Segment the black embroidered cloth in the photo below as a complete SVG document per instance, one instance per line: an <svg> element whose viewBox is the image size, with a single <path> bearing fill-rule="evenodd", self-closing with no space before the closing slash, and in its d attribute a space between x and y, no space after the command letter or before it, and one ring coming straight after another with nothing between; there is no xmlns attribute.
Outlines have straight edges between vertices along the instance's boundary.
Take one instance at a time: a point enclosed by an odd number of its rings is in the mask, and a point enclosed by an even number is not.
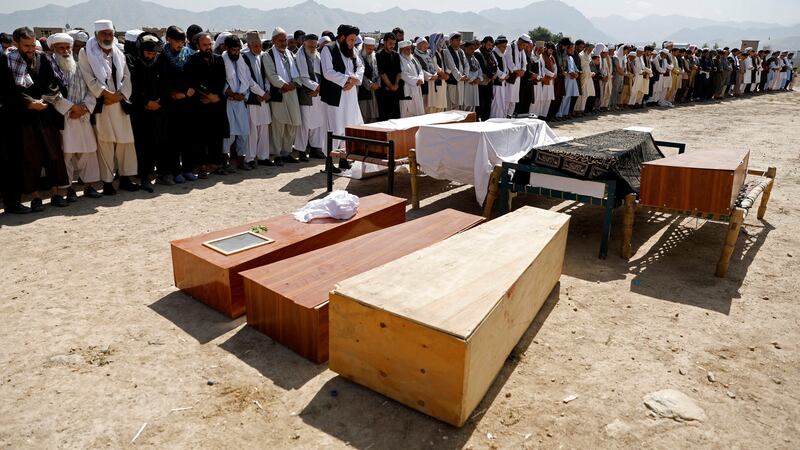
<svg viewBox="0 0 800 450"><path fill-rule="evenodd" d="M533 149L529 155L529 163L558 170L571 177L588 180L617 180L616 194L618 199L631 192L639 193L640 185L641 166L645 162L663 158L663 154L657 146L650 133L620 129L576 139L570 141Z"/></svg>

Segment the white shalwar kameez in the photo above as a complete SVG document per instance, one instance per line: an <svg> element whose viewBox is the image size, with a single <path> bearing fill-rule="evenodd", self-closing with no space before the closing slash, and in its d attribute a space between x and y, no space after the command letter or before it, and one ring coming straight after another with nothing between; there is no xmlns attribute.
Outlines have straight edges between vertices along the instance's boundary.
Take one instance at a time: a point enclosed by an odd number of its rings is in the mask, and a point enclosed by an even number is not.
<svg viewBox="0 0 800 450"><path fill-rule="evenodd" d="M270 151L269 125L271 122L271 112L269 102L263 102L258 105L248 104L249 122L250 130L248 142L248 151L245 157L245 162L251 162L256 159L263 160L269 159ZM262 54L256 55L249 51L242 51L242 57L246 58L253 70L251 74L254 78L253 79L255 86L251 87L251 91L258 96L262 96L269 91L270 86L266 78L262 76L261 57Z"/></svg>
<svg viewBox="0 0 800 450"><path fill-rule="evenodd" d="M346 91L342 90L340 99L339 106L325 104L325 109L327 129L338 135L344 135L346 126L359 125L364 123L359 107L357 85ZM336 71L333 67L331 51L327 46L321 52L322 75L328 80L343 87L351 77L357 78L360 85L364 72L364 65L358 52L354 50L356 67L351 58L343 57L345 68L345 74ZM334 148L339 149L344 148L344 141L335 140L333 144Z"/></svg>
<svg viewBox="0 0 800 450"><path fill-rule="evenodd" d="M424 114L424 107L421 89L421 85L416 84L420 81L425 81L425 77L424 72L416 59L411 55L406 56L402 52L400 56L401 70L401 78L404 82L404 96L411 99L400 100L401 118L416 116Z"/></svg>
<svg viewBox="0 0 800 450"><path fill-rule="evenodd" d="M294 147L298 152L305 153L309 144L311 148L323 149L326 136L326 108L319 95L310 98L313 105L300 105L302 123L297 132L294 143ZM316 91L322 76L321 61L318 51L309 56L304 47L299 49L295 57L296 64L302 85L309 90ZM309 67L307 58L310 58L313 67Z"/></svg>

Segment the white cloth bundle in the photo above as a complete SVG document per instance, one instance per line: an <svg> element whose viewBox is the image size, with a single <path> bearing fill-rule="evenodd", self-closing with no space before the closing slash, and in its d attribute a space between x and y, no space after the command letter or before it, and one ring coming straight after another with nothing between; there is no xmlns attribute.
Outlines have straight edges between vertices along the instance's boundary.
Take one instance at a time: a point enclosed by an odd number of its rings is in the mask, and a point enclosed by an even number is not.
<svg viewBox="0 0 800 450"><path fill-rule="evenodd" d="M343 190L337 190L332 192L324 198L310 201L303 207L293 213L294 218L299 221L306 223L316 218L333 218L343 220L347 220L354 216L357 212L359 204L359 198Z"/></svg>

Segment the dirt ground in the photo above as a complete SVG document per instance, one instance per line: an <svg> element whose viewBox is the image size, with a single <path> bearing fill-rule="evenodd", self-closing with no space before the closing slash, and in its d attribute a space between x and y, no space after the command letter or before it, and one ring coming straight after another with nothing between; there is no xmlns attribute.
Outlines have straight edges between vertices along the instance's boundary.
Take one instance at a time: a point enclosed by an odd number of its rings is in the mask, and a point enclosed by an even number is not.
<svg viewBox="0 0 800 450"><path fill-rule="evenodd" d="M621 209L616 212L608 260L597 259L602 212L600 208L555 202L531 196L514 202L572 213L564 275L467 424L458 430L336 376L326 365L314 365L245 325L244 318L232 321L175 290L168 241L289 212L325 192L320 163L253 171L170 187L156 186L156 194L128 193L98 200L83 199L66 209L48 209L45 214L0 217L0 444L8 448L110 447L217 448L353 447L358 448L687 448L800 448L800 309L797 302L800 249L798 233L800 92L674 108L601 116L553 126L559 135L578 137L632 125L655 127L655 139L687 142L689 151L706 148L748 147L752 167L778 166L778 180L764 221L748 216L738 241L726 280L712 276L727 225L637 213L632 260L620 259ZM480 214L472 188L423 177L422 209L407 213L411 219L449 207ZM642 401L647 393L669 388L681 390L705 410L706 421L685 423L651 416ZM337 179L336 186L362 196L384 189L385 176L365 181ZM409 177L398 174L396 194L409 198ZM561 400L574 393L578 397L567 404Z"/></svg>

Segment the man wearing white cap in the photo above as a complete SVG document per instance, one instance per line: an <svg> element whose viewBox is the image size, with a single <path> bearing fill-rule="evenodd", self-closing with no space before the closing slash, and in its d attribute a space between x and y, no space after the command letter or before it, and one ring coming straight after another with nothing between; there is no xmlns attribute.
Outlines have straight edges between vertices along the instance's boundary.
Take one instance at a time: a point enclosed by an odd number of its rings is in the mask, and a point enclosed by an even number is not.
<svg viewBox="0 0 800 450"><path fill-rule="evenodd" d="M94 184L101 182L97 154L97 144L95 134L90 121L90 113L94 110L97 99L91 94L73 57L71 49L73 38L65 33L54 33L47 38L48 47L53 51L52 58L63 74L63 81L67 93L54 102L55 109L64 116L64 127L62 131L62 140L65 163L70 184L65 198L72 203L78 199L72 184L79 176L85 185L84 196L95 198L101 197Z"/></svg>
<svg viewBox="0 0 800 450"><path fill-rule="evenodd" d="M307 151L315 158L325 159L325 155L322 150L326 136L326 109L320 97L320 84L322 80L322 74L320 54L317 49L318 41L318 36L314 33L305 35L301 46L294 55L300 77L301 85L297 92L303 124L298 128L294 143L294 147L301 161L308 161Z"/></svg>
<svg viewBox="0 0 800 450"><path fill-rule="evenodd" d="M359 106L361 111L364 122L368 123L376 121L379 115L378 107L375 93L380 87L380 76L377 65L375 53L376 43L375 39L371 37L366 37L363 41L362 48L360 53L364 66L364 73L361 84L358 89Z"/></svg>
<svg viewBox="0 0 800 450"><path fill-rule="evenodd" d="M278 27L272 31L273 47L262 56L262 61L270 86L272 121L270 127L272 146L283 162L296 163L300 161L291 154L293 145L298 128L302 122L296 86L300 84L299 73L297 69L294 54L287 50L287 34L282 28Z"/></svg>
<svg viewBox="0 0 800 450"><path fill-rule="evenodd" d="M86 43L89 39L89 34L85 31L81 29L76 29L68 31L69 36L73 38L72 53L76 63L79 59L79 55L80 51L85 47Z"/></svg>
<svg viewBox="0 0 800 450"><path fill-rule="evenodd" d="M507 103L506 115L510 116L514 114L516 106L520 98L520 87L522 83L530 83L530 80L525 78L524 75L528 66L528 57L526 53L527 45L532 44L532 40L527 34L523 34L515 41L510 44L504 56L507 69L509 76L506 81L506 90L505 94ZM524 109L528 110L529 106Z"/></svg>
<svg viewBox="0 0 800 450"><path fill-rule="evenodd" d="M446 79L447 87L447 104L448 110L452 110L459 109L463 103L463 97L464 85L468 77L466 73L468 70L466 56L461 48L461 41L462 35L457 32L450 35L449 39L450 43L444 51L444 60L445 72L450 76Z"/></svg>
<svg viewBox="0 0 800 450"><path fill-rule="evenodd" d="M326 110L327 130L339 135L344 135L347 126L364 124L358 101L358 87L362 82L364 71L364 64L355 48L355 40L359 33L359 29L351 25L341 24L337 29L335 41L323 48L321 58L323 81L322 79L320 94ZM333 149L341 149L346 144L342 141L337 140L333 142ZM351 165L343 158L339 163L339 169L348 169Z"/></svg>
<svg viewBox="0 0 800 450"><path fill-rule="evenodd" d="M127 106L132 90L129 71L124 54L117 46L112 22L108 20L95 21L95 35L87 42L86 47L80 52L79 66L90 92L98 101L94 110L95 130L97 137L100 172L104 195L113 195L117 192L112 184L116 170L120 177L120 188L135 192L139 187L128 178L137 175L137 160L131 123L128 113L123 109L123 104Z"/></svg>
<svg viewBox="0 0 800 450"><path fill-rule="evenodd" d="M271 122L271 113L269 101L270 97L269 92L270 87L261 60L263 53L262 44L259 33L251 30L247 35L247 45L248 49L242 52L242 56L249 69L250 75L257 88L250 93L247 102L250 124L249 149L246 158L246 163L254 164L257 158L259 164L266 165L271 165L275 163L269 159L270 153L269 126Z"/></svg>
<svg viewBox="0 0 800 450"><path fill-rule="evenodd" d="M126 31L125 36L125 41L123 47L125 55L131 55L136 56L137 54L136 41L137 43L138 38L143 32L143 30L137 29L134 29Z"/></svg>
<svg viewBox="0 0 800 450"><path fill-rule="evenodd" d="M412 55L412 45L410 41L405 40L398 43L398 47L400 55L401 69L401 78L404 82L404 97L400 100L401 118L410 117L424 114L424 105L421 88L424 83L424 73L418 61Z"/></svg>
<svg viewBox="0 0 800 450"><path fill-rule="evenodd" d="M433 96L435 89L435 84L438 79L438 74L439 70L436 64L432 53L429 52L429 42L424 37L419 37L415 42L413 57L421 68L423 73L425 83L421 86L424 108L424 112L436 112L431 109L429 101Z"/></svg>

